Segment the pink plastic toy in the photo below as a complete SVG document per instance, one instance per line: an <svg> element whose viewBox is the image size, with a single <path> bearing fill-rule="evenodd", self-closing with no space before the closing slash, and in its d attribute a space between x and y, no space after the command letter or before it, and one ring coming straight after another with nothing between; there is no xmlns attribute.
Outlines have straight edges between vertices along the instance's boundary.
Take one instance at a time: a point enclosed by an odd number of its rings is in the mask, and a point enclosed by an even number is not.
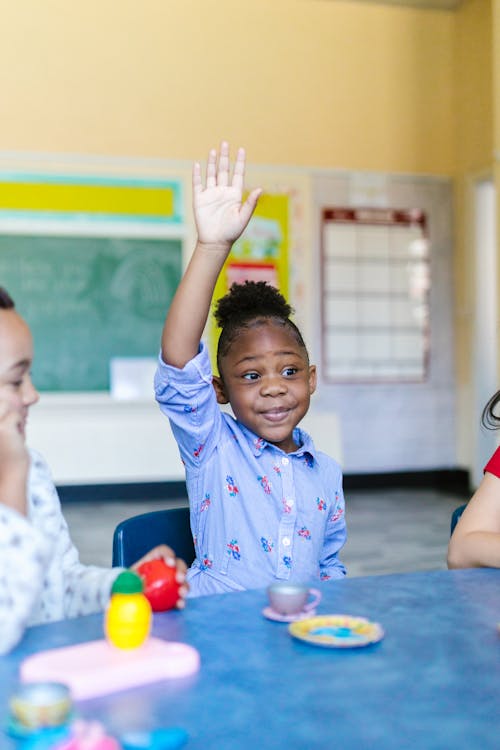
<svg viewBox="0 0 500 750"><path fill-rule="evenodd" d="M116 739L106 734L104 728L100 723L96 722L75 721L71 727L71 737L56 746L58 750L121 750L121 746Z"/></svg>
<svg viewBox="0 0 500 750"><path fill-rule="evenodd" d="M20 677L23 682L46 680L64 682L70 687L73 700L90 698L165 679L183 677L196 673L200 664L199 652L187 644L166 641L151 637L140 647L130 650L117 649L103 640L89 642L72 646L43 651L26 658L22 663L20 669Z"/></svg>

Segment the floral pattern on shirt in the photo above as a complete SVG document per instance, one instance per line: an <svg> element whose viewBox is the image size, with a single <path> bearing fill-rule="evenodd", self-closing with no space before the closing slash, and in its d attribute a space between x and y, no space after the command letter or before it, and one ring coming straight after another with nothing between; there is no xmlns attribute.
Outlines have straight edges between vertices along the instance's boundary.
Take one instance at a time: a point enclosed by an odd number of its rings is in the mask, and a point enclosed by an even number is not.
<svg viewBox="0 0 500 750"><path fill-rule="evenodd" d="M344 577L346 570L337 556L346 539L341 470L334 460L316 449L309 435L299 428L294 429L295 452L287 453L253 433L226 411L221 411L212 383L212 375L207 347L202 343L199 353L181 369L166 365L160 358L155 380L155 394L161 410L169 419L185 467L191 514L191 526L197 539L197 557L187 574L191 596L263 587L277 580L313 583L326 575L332 578ZM287 549L272 555L273 540L286 540ZM183 409L186 404L196 404L196 419ZM203 450L193 453L193 446L203 446ZM207 496L211 499L208 513L206 502Z"/></svg>

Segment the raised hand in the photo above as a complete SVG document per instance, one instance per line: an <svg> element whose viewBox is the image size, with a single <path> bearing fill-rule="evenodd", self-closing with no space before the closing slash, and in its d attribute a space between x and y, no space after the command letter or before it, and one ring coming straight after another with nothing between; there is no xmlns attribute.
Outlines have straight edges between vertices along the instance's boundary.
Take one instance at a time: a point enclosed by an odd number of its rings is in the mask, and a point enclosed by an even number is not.
<svg viewBox="0 0 500 750"><path fill-rule="evenodd" d="M214 148L209 152L205 187L203 187L200 163L195 163L193 169L193 203L195 220L198 233L198 242L204 245L218 248L226 246L229 250L232 244L243 232L251 218L262 190L258 188L253 190L244 202L242 202L244 186L245 160L245 152L243 148L238 149L232 180L230 176L229 144L223 140L220 147L220 152L217 161L217 152Z"/></svg>

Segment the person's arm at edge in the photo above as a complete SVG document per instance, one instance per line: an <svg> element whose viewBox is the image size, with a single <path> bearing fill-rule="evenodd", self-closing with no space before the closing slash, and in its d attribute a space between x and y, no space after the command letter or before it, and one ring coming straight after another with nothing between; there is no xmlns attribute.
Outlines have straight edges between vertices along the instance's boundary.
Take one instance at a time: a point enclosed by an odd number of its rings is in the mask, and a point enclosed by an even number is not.
<svg viewBox="0 0 500 750"><path fill-rule="evenodd" d="M0 654L4 654L11 650L22 638L39 600L43 581L43 572L49 560L52 541L32 526L25 516L5 504L0 506Z"/></svg>
<svg viewBox="0 0 500 750"><path fill-rule="evenodd" d="M480 485L466 507L451 537L448 548L447 562L449 568L490 567L500 568L500 478L490 473L486 472Z"/></svg>

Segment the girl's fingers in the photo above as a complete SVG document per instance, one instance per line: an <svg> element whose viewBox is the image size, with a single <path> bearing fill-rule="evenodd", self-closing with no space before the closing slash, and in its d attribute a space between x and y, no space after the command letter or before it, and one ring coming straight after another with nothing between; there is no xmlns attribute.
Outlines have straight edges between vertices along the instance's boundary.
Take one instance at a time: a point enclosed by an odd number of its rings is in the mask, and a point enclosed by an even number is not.
<svg viewBox="0 0 500 750"><path fill-rule="evenodd" d="M193 193L196 195L200 193L203 189L202 185L201 172L201 166L199 162L195 162L193 166L192 182L193 188Z"/></svg>
<svg viewBox="0 0 500 750"><path fill-rule="evenodd" d="M232 186L243 192L244 181L245 165L245 150L241 146L238 150L235 164L232 182Z"/></svg>
<svg viewBox="0 0 500 750"><path fill-rule="evenodd" d="M240 215L242 223L245 228L251 218L254 211L259 198L262 193L263 192L261 188L256 188L249 194L246 200L241 207L240 211Z"/></svg>
<svg viewBox="0 0 500 750"><path fill-rule="evenodd" d="M216 187L216 165L217 153L215 149L211 149L208 156L207 167L206 188Z"/></svg>
<svg viewBox="0 0 500 750"><path fill-rule="evenodd" d="M229 145L226 141L222 141L220 148L219 161L218 165L217 182L218 186L227 186L229 183Z"/></svg>

